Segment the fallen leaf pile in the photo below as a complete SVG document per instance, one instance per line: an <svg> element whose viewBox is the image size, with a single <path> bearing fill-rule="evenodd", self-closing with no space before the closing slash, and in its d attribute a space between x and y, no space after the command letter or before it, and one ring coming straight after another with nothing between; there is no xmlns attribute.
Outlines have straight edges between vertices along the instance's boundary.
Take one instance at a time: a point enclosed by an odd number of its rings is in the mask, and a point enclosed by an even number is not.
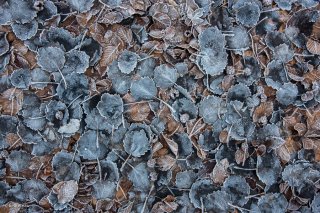
<svg viewBox="0 0 320 213"><path fill-rule="evenodd" d="M0 212L91 212L146 213L201 212L312 213L320 212L320 4L315 0L84 0L0 0Z"/></svg>

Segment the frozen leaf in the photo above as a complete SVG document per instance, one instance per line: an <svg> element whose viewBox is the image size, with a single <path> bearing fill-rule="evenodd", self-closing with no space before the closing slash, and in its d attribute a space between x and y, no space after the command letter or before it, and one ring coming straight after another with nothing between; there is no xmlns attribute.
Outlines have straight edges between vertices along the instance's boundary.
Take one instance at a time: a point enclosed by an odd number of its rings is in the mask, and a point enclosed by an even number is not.
<svg viewBox="0 0 320 213"><path fill-rule="evenodd" d="M67 51L69 51L75 47L78 42L82 39L82 35L81 38L76 38L67 30L62 28L50 27L49 30L43 32L43 35L42 42L44 42L48 45L52 45L60 47L64 50ZM81 51L83 50L81 49L80 49Z"/></svg>
<svg viewBox="0 0 320 213"><path fill-rule="evenodd" d="M153 78L154 72L154 70L156 66L156 59L149 56L145 54L141 54L140 57L141 58L138 63L137 66L136 71L137 69L137 74L138 74L142 77L148 77Z"/></svg>
<svg viewBox="0 0 320 213"><path fill-rule="evenodd" d="M106 137L102 132L98 131L88 130L79 138L78 143L78 147L79 155L83 157L85 159L92 160L96 160L101 158L104 157L108 150L107 151L107 146L108 140L107 142Z"/></svg>
<svg viewBox="0 0 320 213"><path fill-rule="evenodd" d="M166 64L162 64L162 65L156 67L154 71L154 80L157 86L163 89L166 89L173 86L177 80L178 75L177 74L177 70L174 68Z"/></svg>
<svg viewBox="0 0 320 213"><path fill-rule="evenodd" d="M0 56L2 56L6 53L8 52L9 48L9 43L7 39L7 34L3 32L0 32Z"/></svg>
<svg viewBox="0 0 320 213"><path fill-rule="evenodd" d="M223 51L225 44L226 43L225 38L221 31L216 27L209 27L200 33L199 38L199 45L202 53L206 54L207 53L216 53L222 51Z"/></svg>
<svg viewBox="0 0 320 213"><path fill-rule="evenodd" d="M92 6L93 6L94 0L67 0L67 2L72 9L77 11L81 13L89 11Z"/></svg>
<svg viewBox="0 0 320 213"><path fill-rule="evenodd" d="M283 171L282 174L282 178L289 186L294 187L295 187L298 192L299 193L303 193L304 197L308 197L312 196L315 192L314 184L320 177L320 171L316 168L310 163L302 161L298 161L293 164L287 165Z"/></svg>
<svg viewBox="0 0 320 213"><path fill-rule="evenodd" d="M78 163L76 163L81 161L77 155L74 156L72 153L69 153L65 151L60 151L54 155L52 162L52 166L55 176L58 181L63 181L74 180L78 181L80 178L80 167Z"/></svg>
<svg viewBox="0 0 320 213"><path fill-rule="evenodd" d="M139 57L136 53L130 51L124 50L126 51L122 52L118 59L118 66L121 72L127 74L129 74L136 68Z"/></svg>
<svg viewBox="0 0 320 213"><path fill-rule="evenodd" d="M147 170L146 164L144 163L140 163L131 170L128 175L129 180L132 182L135 189L135 190L140 191L146 191L150 188L150 184L149 173Z"/></svg>
<svg viewBox="0 0 320 213"><path fill-rule="evenodd" d="M130 90L132 95L136 100L147 99L152 99L156 97L157 93L157 89L153 80L148 77L145 77L138 80L132 82Z"/></svg>
<svg viewBox="0 0 320 213"><path fill-rule="evenodd" d="M10 186L5 182L1 181L0 184L0 205L1 205L5 204L8 200L7 192L10 188Z"/></svg>
<svg viewBox="0 0 320 213"><path fill-rule="evenodd" d="M101 100L98 102L97 107L98 110L101 115L107 119L108 123L116 129L119 127L122 122L123 106L123 102L122 98L118 95L112 95L108 93L106 93L101 96Z"/></svg>
<svg viewBox="0 0 320 213"><path fill-rule="evenodd" d="M232 31L232 32L234 36L227 36L226 38L228 49L233 49L237 51L242 51L248 49L250 45L250 39L246 29L244 27L238 26L240 27L234 27L229 30Z"/></svg>
<svg viewBox="0 0 320 213"><path fill-rule="evenodd" d="M272 148L276 148L279 147L285 143L285 141L282 137L281 134L280 129L277 125L273 124L267 124L261 129L257 132L258 138L258 139L262 141Z"/></svg>
<svg viewBox="0 0 320 213"><path fill-rule="evenodd" d="M249 88L249 87L242 83L240 83L233 86L228 90L227 99L228 102L236 100L237 101L244 103L248 100L246 99L251 96L251 92Z"/></svg>
<svg viewBox="0 0 320 213"><path fill-rule="evenodd" d="M179 133L177 134L176 134L172 137L174 142L175 141L178 145L178 156L181 158L185 158L191 154L192 154L193 150L193 147L192 142L189 137L187 133Z"/></svg>
<svg viewBox="0 0 320 213"><path fill-rule="evenodd" d="M64 103L60 101L52 100L46 106L45 112L46 114L46 119L52 123L57 127L58 127L62 126L66 124L69 118L69 112L67 107Z"/></svg>
<svg viewBox="0 0 320 213"><path fill-rule="evenodd" d="M172 106L175 110L177 113L177 115L174 115L178 118L177 119L184 123L190 119L195 119L198 113L198 109L194 103L190 100L185 98L180 98L182 99L177 99L173 104ZM184 120L186 115L187 115L188 119L186 120Z"/></svg>
<svg viewBox="0 0 320 213"><path fill-rule="evenodd" d="M66 61L64 66L61 72L67 75L73 72L80 73L84 73L89 66L89 61L90 57L83 51L74 50L74 49L66 53Z"/></svg>
<svg viewBox="0 0 320 213"><path fill-rule="evenodd" d="M46 82L50 82L50 77L49 73L39 68L36 68L31 71L31 78L32 82L31 87L38 89L42 89L46 87L49 84Z"/></svg>
<svg viewBox="0 0 320 213"><path fill-rule="evenodd" d="M278 7L282 9L283 10L291 10L291 8L292 4L296 2L298 0L275 0L276 4L277 2Z"/></svg>
<svg viewBox="0 0 320 213"><path fill-rule="evenodd" d="M16 23L14 23L10 26L12 26L12 29L15 34L17 38L22 39L20 40L24 41L31 38L36 35L38 29L38 25L37 21L33 20L29 23L22 24Z"/></svg>
<svg viewBox="0 0 320 213"><path fill-rule="evenodd" d="M214 186L209 179L200 179L198 180L192 184L189 194L189 197L191 202L194 206L196 208L200 208L201 210L201 203L205 200L207 195L211 194L214 190L215 188Z"/></svg>
<svg viewBox="0 0 320 213"><path fill-rule="evenodd" d="M60 48L56 47L41 47L43 48L39 48L37 58L39 66L43 69L50 72L55 72L61 70L64 65L66 60L64 55L64 51Z"/></svg>
<svg viewBox="0 0 320 213"><path fill-rule="evenodd" d="M17 201L22 202L31 201L35 201L39 202L43 197L49 194L49 191L44 182L39 180L33 179L29 180L25 180L20 182L11 189L8 191L8 195L14 197Z"/></svg>
<svg viewBox="0 0 320 213"><path fill-rule="evenodd" d="M45 143L45 142L42 137L38 132L31 129L27 127L21 123L20 123L17 129L17 133L21 139L23 143L30 144Z"/></svg>
<svg viewBox="0 0 320 213"><path fill-rule="evenodd" d="M104 160L100 161L100 162L102 178L103 180L112 181L118 181L120 177L119 170L116 163L115 163L110 160Z"/></svg>
<svg viewBox="0 0 320 213"><path fill-rule="evenodd" d="M20 89L28 89L31 83L31 73L29 69L17 69L11 74L10 79L13 86Z"/></svg>
<svg viewBox="0 0 320 213"><path fill-rule="evenodd" d="M55 194L57 194L58 202L58 203L63 204L67 203L73 200L78 191L78 185L76 181L72 180L68 181L63 181L58 183L54 185L52 189Z"/></svg>
<svg viewBox="0 0 320 213"><path fill-rule="evenodd" d="M253 2L249 2L245 3L240 7L236 9L236 17L237 21L244 25L244 26L251 27L256 25L259 19L261 11L259 5Z"/></svg>
<svg viewBox="0 0 320 213"><path fill-rule="evenodd" d="M116 192L116 186L115 182L105 181L97 181L93 186L93 191L92 195L97 199L110 199L114 197Z"/></svg>
<svg viewBox="0 0 320 213"><path fill-rule="evenodd" d="M281 174L282 168L279 160L276 156L271 153L267 153L263 156L258 156L257 159L257 175L262 182L269 186L270 186L276 182L278 178Z"/></svg>
<svg viewBox="0 0 320 213"><path fill-rule="evenodd" d="M53 2L49 0L50 1L47 1L43 2L43 10L42 10L38 12L38 16L37 16L39 20L39 22L44 22L53 17L53 16L57 14L57 8L56 6Z"/></svg>
<svg viewBox="0 0 320 213"><path fill-rule="evenodd" d="M295 103L293 102L297 99L298 93L299 95L298 89L296 85L290 82L289 83L285 83L277 90L276 94L276 98L278 102L282 104L287 106L288 105Z"/></svg>
<svg viewBox="0 0 320 213"><path fill-rule="evenodd" d="M268 31L266 35L265 36L265 41L267 46L272 50L273 50L278 46L282 44L286 44L289 45L289 43L284 33L277 31Z"/></svg>
<svg viewBox="0 0 320 213"><path fill-rule="evenodd" d="M212 76L216 76L221 74L225 68L227 64L227 53L224 51L218 51L218 52L211 53L213 52L206 52L201 55L197 57L197 63L200 68L201 69L207 74Z"/></svg>
<svg viewBox="0 0 320 213"><path fill-rule="evenodd" d="M314 198L311 204L312 211L315 212L319 212L320 210L320 193L316 193L318 194L315 194Z"/></svg>
<svg viewBox="0 0 320 213"><path fill-rule="evenodd" d="M148 126L141 124L132 124L129 129L125 136L124 141L123 139L124 147L125 151L135 157L140 157L146 153L150 148L150 134L151 130L150 130L149 126Z"/></svg>
<svg viewBox="0 0 320 213"><path fill-rule="evenodd" d="M58 132L62 134L73 134L77 132L79 130L80 126L80 120L78 119L70 119L67 124L66 124L62 126L58 129Z"/></svg>
<svg viewBox="0 0 320 213"><path fill-rule="evenodd" d="M223 110L224 106L224 103L222 99L218 97L214 96L208 96L200 102L199 109L199 114L203 119L206 123L210 124L214 124L218 119L220 119L224 112Z"/></svg>
<svg viewBox="0 0 320 213"><path fill-rule="evenodd" d="M6 161L6 163L10 165L11 170L15 172L19 172L27 168L28 168L30 160L31 160L31 155L28 153L24 151L21 150L17 151L15 150L11 152Z"/></svg>
<svg viewBox="0 0 320 213"><path fill-rule="evenodd" d="M292 60L294 55L293 49L292 51L287 44L280 44L279 46L275 47L274 52L274 57L276 60L280 60L282 63L286 63Z"/></svg>
<svg viewBox="0 0 320 213"><path fill-rule="evenodd" d="M176 176L176 182L175 180L176 187L183 189L187 189L191 187L192 183L196 180L197 176L193 171L184 171L182 172L178 172Z"/></svg>
<svg viewBox="0 0 320 213"><path fill-rule="evenodd" d="M126 94L130 88L131 80L130 76L123 74L118 67L116 61L114 61L108 68L107 74L109 78L110 78L112 82L112 86L115 91L116 92L120 94Z"/></svg>
<svg viewBox="0 0 320 213"><path fill-rule="evenodd" d="M269 62L267 66L269 72L266 77L265 80L268 86L270 86L275 89L279 89L283 84L289 81L288 78L286 71L285 65L281 62L276 60L272 60L274 61Z"/></svg>
<svg viewBox="0 0 320 213"><path fill-rule="evenodd" d="M61 81L57 88L57 93L58 95L64 102L69 104L75 101L79 101L83 100L85 96L89 94L88 87L89 87L88 80L86 76L82 74L73 73L65 77L65 81L61 79Z"/></svg>
<svg viewBox="0 0 320 213"><path fill-rule="evenodd" d="M217 191L214 191L214 192L207 195L206 199L204 199L204 205L207 211L211 210L211 211L215 212L228 213L230 208L228 204L230 201L230 195L223 191L219 191L221 190Z"/></svg>
<svg viewBox="0 0 320 213"><path fill-rule="evenodd" d="M281 213L286 212L286 211L288 204L287 200L286 199L283 194L277 193L268 193L260 198L258 201L258 206L261 213L271 213L269 212L276 213Z"/></svg>
<svg viewBox="0 0 320 213"><path fill-rule="evenodd" d="M246 204L248 200L247 198L244 198L250 194L250 188L244 177L239 176L231 176L227 178L223 185L223 191L224 191L229 195L233 205L242 206Z"/></svg>
<svg viewBox="0 0 320 213"><path fill-rule="evenodd" d="M319 2L312 0L296 0L296 2L306 8L311 8L317 6Z"/></svg>
<svg viewBox="0 0 320 213"><path fill-rule="evenodd" d="M94 97L87 101L83 103L83 108L86 115L85 119L86 127L90 129L99 130L106 130L106 129L111 131L112 129L112 127L108 120L100 114L96 106L100 99L99 96L94 96Z"/></svg>
<svg viewBox="0 0 320 213"><path fill-rule="evenodd" d="M19 0L9 0L8 3L10 8L11 18L14 21L22 24L31 22L36 16L37 14L37 12L33 6L34 5L33 0L27 0L23 1Z"/></svg>
<svg viewBox="0 0 320 213"><path fill-rule="evenodd" d="M122 2L122 0L99 0L101 3L112 9L113 9L120 6Z"/></svg>
<svg viewBox="0 0 320 213"><path fill-rule="evenodd" d="M243 73L239 73L241 74L237 77L237 81L246 85L249 86L251 85L258 80L261 76L261 69L259 64L257 60L253 57L249 57L244 57L243 61L244 65L244 68Z"/></svg>

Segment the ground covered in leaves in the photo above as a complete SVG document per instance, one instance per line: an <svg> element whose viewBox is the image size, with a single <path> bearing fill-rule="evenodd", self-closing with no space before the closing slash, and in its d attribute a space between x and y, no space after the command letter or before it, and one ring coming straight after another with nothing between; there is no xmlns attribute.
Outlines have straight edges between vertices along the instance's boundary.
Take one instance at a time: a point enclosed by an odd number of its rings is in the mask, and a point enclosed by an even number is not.
<svg viewBox="0 0 320 213"><path fill-rule="evenodd" d="M0 0L0 212L117 212L121 213L208 212L218 213L232 212L281 213L287 212L314 213L320 212L320 57L320 18L318 1L313 0L120 0Z"/></svg>

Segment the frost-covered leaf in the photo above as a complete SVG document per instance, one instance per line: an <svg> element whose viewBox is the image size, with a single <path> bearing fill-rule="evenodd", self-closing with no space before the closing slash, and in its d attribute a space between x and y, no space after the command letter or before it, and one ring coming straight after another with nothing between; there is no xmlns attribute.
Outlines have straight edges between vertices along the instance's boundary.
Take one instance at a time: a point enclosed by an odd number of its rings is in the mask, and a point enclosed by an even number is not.
<svg viewBox="0 0 320 213"><path fill-rule="evenodd" d="M42 89L46 87L49 84L46 82L50 82L50 77L49 73L39 68L36 68L31 71L31 78L32 82L31 87L38 89Z"/></svg>
<svg viewBox="0 0 320 213"><path fill-rule="evenodd" d="M129 74L136 68L139 57L136 53L126 50L123 52L122 52L118 59L118 66L121 72L127 74Z"/></svg>
<svg viewBox="0 0 320 213"><path fill-rule="evenodd" d="M259 5L253 2L246 2L248 3L244 3L241 7L237 8L236 9L236 17L237 21L244 25L244 26L251 27L256 25L259 19L261 11Z"/></svg>
<svg viewBox="0 0 320 213"><path fill-rule="evenodd" d="M286 211L288 204L287 200L286 199L283 194L277 193L269 193L267 194L262 196L258 201L258 206L261 213L281 213L286 212Z"/></svg>
<svg viewBox="0 0 320 213"><path fill-rule="evenodd" d="M103 157L107 152L107 144L108 142L105 135L99 131L88 130L79 138L78 143L78 149L80 156L81 156L85 159L92 160L96 160Z"/></svg>
<svg viewBox="0 0 320 213"><path fill-rule="evenodd" d="M317 6L319 2L318 1L310 0L296 0L296 2L306 8L311 8Z"/></svg>
<svg viewBox="0 0 320 213"><path fill-rule="evenodd" d="M198 109L194 103L190 100L185 98L180 98L182 99L177 99L173 104L172 106L175 110L178 113L174 116L183 123L186 123L189 119L193 119L197 116L198 112Z"/></svg>
<svg viewBox="0 0 320 213"><path fill-rule="evenodd" d="M277 90L276 94L276 98L278 102L282 104L287 106L288 105L293 104L295 100L296 100L299 93L298 89L296 85L290 82L289 83L285 83Z"/></svg>
<svg viewBox="0 0 320 213"><path fill-rule="evenodd" d="M125 136L124 141L123 139L124 147L125 151L135 157L140 157L146 153L150 148L150 129L148 126L141 124L132 124L129 129Z"/></svg>
<svg viewBox="0 0 320 213"><path fill-rule="evenodd" d="M66 61L64 54L64 52L61 48L55 47L41 47L43 48L39 48L37 57L38 65L43 69L50 72L55 72L62 69Z"/></svg>
<svg viewBox="0 0 320 213"><path fill-rule="evenodd" d="M229 30L232 31L232 32L234 36L228 36L226 37L227 45L228 49L232 49L241 51L246 49L249 48L250 44L250 39L246 29L244 27L240 26L236 27L234 27Z"/></svg>
<svg viewBox="0 0 320 213"><path fill-rule="evenodd" d="M135 190L140 191L146 191L150 188L150 184L149 173L147 170L147 168L146 163L140 163L131 170L128 175L129 180L132 182L135 189Z"/></svg>
<svg viewBox="0 0 320 213"><path fill-rule="evenodd" d="M66 53L66 61L64 66L61 72L67 75L73 72L80 73L84 73L89 66L89 61L90 57L83 51L79 51L74 49Z"/></svg>
<svg viewBox="0 0 320 213"><path fill-rule="evenodd" d="M37 17L40 23L43 22L44 22L51 18L55 15L57 14L57 8L55 4L51 1L50 0L48 1L44 1L43 4L43 10L39 11L37 15Z"/></svg>
<svg viewBox="0 0 320 213"><path fill-rule="evenodd" d="M271 153L267 153L263 156L258 156L257 159L257 175L262 182L269 186L270 186L276 182L278 178L281 174L282 168L279 160L276 156Z"/></svg>
<svg viewBox="0 0 320 213"><path fill-rule="evenodd" d="M62 126L58 129L58 132L62 134L73 134L77 132L79 130L80 126L80 120L78 119L70 119L67 124L66 124Z"/></svg>
<svg viewBox="0 0 320 213"><path fill-rule="evenodd" d="M66 124L69 118L69 112L67 107L64 103L60 101L52 100L46 106L45 112L46 114L46 119L52 123L57 127L59 127Z"/></svg>
<svg viewBox="0 0 320 213"><path fill-rule="evenodd" d="M11 20L16 21L14 22L22 23L22 24L31 22L36 16L37 14L37 12L33 6L34 5L33 0L27 0L23 1L19 0L9 0L8 2L10 10L11 18Z"/></svg>
<svg viewBox="0 0 320 213"><path fill-rule="evenodd" d="M230 208L228 204L230 201L230 195L223 191L218 190L220 191L215 191L212 193L208 194L206 198L203 202L205 207L207 211L212 210L210 211L216 212L227 213Z"/></svg>
<svg viewBox="0 0 320 213"><path fill-rule="evenodd" d="M5 182L1 181L0 184L0 205L2 205L6 203L8 199L7 192L10 188L10 186Z"/></svg>
<svg viewBox="0 0 320 213"><path fill-rule="evenodd" d="M27 168L28 168L31 159L31 155L28 153L24 151L20 150L19 151L13 150L9 155L6 161L7 165L8 163L12 171L17 172L19 172Z"/></svg>
<svg viewBox="0 0 320 213"><path fill-rule="evenodd" d="M173 86L177 80L178 74L177 75L177 71L174 67L170 67L170 66L166 64L162 64L162 65L156 67L154 71L154 80L157 86L163 89L166 89Z"/></svg>
<svg viewBox="0 0 320 213"><path fill-rule="evenodd" d="M138 80L132 82L130 89L132 95L136 100L147 99L153 99L157 94L157 89L153 80L148 77L145 77Z"/></svg>
<svg viewBox="0 0 320 213"><path fill-rule="evenodd" d="M77 11L81 13L89 11L92 6L93 6L94 0L67 0L67 2L72 9Z"/></svg>
<svg viewBox="0 0 320 213"><path fill-rule="evenodd" d="M189 137L188 134L184 133L178 133L173 136L173 140L178 144L178 154L180 158L184 158L190 155L193 151L193 147L192 142Z"/></svg>
<svg viewBox="0 0 320 213"><path fill-rule="evenodd" d="M275 47L274 52L274 57L276 60L280 60L282 63L286 63L292 60L294 55L293 49L292 51L287 44L280 44L279 46Z"/></svg>
<svg viewBox="0 0 320 213"><path fill-rule="evenodd" d="M27 127L21 123L20 123L17 129L17 133L21 139L23 143L30 144L45 143L42 136L36 131L33 130Z"/></svg>
<svg viewBox="0 0 320 213"><path fill-rule="evenodd" d="M78 185L76 181L75 180L71 180L69 181L63 181L58 183L54 185L52 189L55 194L57 194L58 203L63 204L67 203L73 200L78 191Z"/></svg>
<svg viewBox="0 0 320 213"><path fill-rule="evenodd" d="M320 177L320 171L316 168L311 163L300 161L298 161L293 164L287 165L283 171L282 174L282 178L289 186L294 187L296 188L299 193L303 193L305 198L307 196L312 196L315 192L314 184Z"/></svg>
<svg viewBox="0 0 320 213"><path fill-rule="evenodd" d="M225 44L226 43L225 38L221 31L216 27L209 27L200 33L199 38L199 45L202 53L206 54L207 53L216 53L222 51L223 51Z"/></svg>
<svg viewBox="0 0 320 213"><path fill-rule="evenodd" d="M8 52L9 48L9 43L7 39L7 34L3 32L0 32L0 56L2 56L6 53Z"/></svg>
<svg viewBox="0 0 320 213"><path fill-rule="evenodd" d="M199 109L199 114L203 119L206 123L210 124L214 124L223 114L224 112L223 107L224 109L224 103L222 99L216 96L208 96L200 102Z"/></svg>
<svg viewBox="0 0 320 213"><path fill-rule="evenodd" d="M275 3L277 3L278 7L282 9L283 10L291 10L292 4L296 2L298 0L275 0Z"/></svg>
<svg viewBox="0 0 320 213"><path fill-rule="evenodd" d="M272 148L276 148L279 147L285 143L285 141L282 137L281 135L280 128L275 124L267 124L261 129L257 132L258 138L258 139L262 141Z"/></svg>
<svg viewBox="0 0 320 213"><path fill-rule="evenodd" d="M122 0L99 0L101 3L112 9L113 9L120 6L122 2Z"/></svg>
<svg viewBox="0 0 320 213"><path fill-rule="evenodd" d="M196 58L198 58L198 62L197 62L200 68L201 69L207 74L212 76L216 76L221 74L225 68L227 64L227 53L224 51L221 51L217 52L213 52L215 53L209 52L205 52L201 55Z"/></svg>
<svg viewBox="0 0 320 213"><path fill-rule="evenodd" d="M120 177L119 170L116 163L112 162L113 161L106 159L108 160L104 160L100 161L101 171L102 176L103 180L112 181L118 181Z"/></svg>
<svg viewBox="0 0 320 213"><path fill-rule="evenodd" d="M85 96L89 94L88 90L89 86L88 80L86 76L82 74L72 73L72 74L65 76L65 81L62 79L60 83L57 88L57 93L60 98L66 103L71 103L75 101L79 101L83 100Z"/></svg>
<svg viewBox="0 0 320 213"><path fill-rule="evenodd" d="M38 202L45 196L49 194L49 191L47 187L43 181L34 179L30 179L32 180L25 180L20 182L9 190L8 193L9 198L11 196L15 199L20 202L32 201L36 201Z"/></svg>
<svg viewBox="0 0 320 213"><path fill-rule="evenodd" d="M20 89L28 89L31 83L31 73L29 69L17 69L11 74L10 79L13 86Z"/></svg>
<svg viewBox="0 0 320 213"><path fill-rule="evenodd" d="M313 212L319 212L320 210L320 193L317 193L314 197L312 203L311 202L311 207Z"/></svg>
<svg viewBox="0 0 320 213"><path fill-rule="evenodd" d="M80 162L78 155L73 156L73 153L69 153L65 151L60 151L54 155L52 162L52 166L55 176L55 178L59 181L63 181L74 180L78 181L80 178L80 167L78 163L76 162Z"/></svg>
<svg viewBox="0 0 320 213"><path fill-rule="evenodd" d="M191 187L192 183L196 180L197 176L193 171L181 171L183 172L178 172L176 176L176 182L175 180L176 187L184 189L187 189Z"/></svg>
<svg viewBox="0 0 320 213"><path fill-rule="evenodd" d="M37 21L33 20L29 23L22 24L16 23L14 23L10 26L12 26L12 29L16 36L18 38L24 41L31 38L36 35L38 29L38 25Z"/></svg>
<svg viewBox="0 0 320 213"><path fill-rule="evenodd" d="M214 190L215 188L214 186L209 179L200 179L198 180L192 184L189 194L189 197L191 202L194 206L196 208L200 208L201 210L201 200L205 200L207 195L211 194Z"/></svg>
<svg viewBox="0 0 320 213"><path fill-rule="evenodd" d="M123 106L123 102L122 98L118 95L114 95L107 93L106 93L101 96L101 100L97 103L97 108L100 114L107 119L108 123L116 129L119 127L122 122Z"/></svg>
<svg viewBox="0 0 320 213"><path fill-rule="evenodd" d="M110 199L114 197L116 192L116 184L115 182L107 181L97 181L93 186L93 191L92 195L97 199Z"/></svg>
<svg viewBox="0 0 320 213"><path fill-rule="evenodd" d="M223 191L225 191L230 197L232 204L239 206L242 206L246 204L248 200L247 198L244 198L250 194L250 187L244 178L240 176L231 176L227 178L223 185Z"/></svg>
<svg viewBox="0 0 320 213"><path fill-rule="evenodd" d="M141 60L138 62L136 70L137 70L137 74L141 76L142 77L148 77L152 78L154 74L154 70L156 66L156 59L151 57L146 54L141 54L140 56Z"/></svg>
<svg viewBox="0 0 320 213"><path fill-rule="evenodd" d="M282 85L283 84L289 81L286 71L285 65L281 62L276 60L272 60L274 61L269 62L267 66L269 72L266 77L265 80L268 86L270 86L275 89L279 89Z"/></svg>

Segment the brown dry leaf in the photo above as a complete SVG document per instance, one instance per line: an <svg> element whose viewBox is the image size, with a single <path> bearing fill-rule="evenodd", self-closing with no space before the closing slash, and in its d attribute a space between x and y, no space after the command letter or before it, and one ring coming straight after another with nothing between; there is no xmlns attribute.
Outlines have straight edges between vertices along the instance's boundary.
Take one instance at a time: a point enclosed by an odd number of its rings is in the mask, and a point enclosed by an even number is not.
<svg viewBox="0 0 320 213"><path fill-rule="evenodd" d="M134 104L130 106L129 111L130 118L134 121L141 122L146 120L150 113L150 111L151 111L148 103L137 103L139 104Z"/></svg>
<svg viewBox="0 0 320 213"><path fill-rule="evenodd" d="M170 201L162 200L164 201L160 201L154 204L153 208L151 209L151 213L169 213L173 212L177 209L179 205L175 202L174 201Z"/></svg>
<svg viewBox="0 0 320 213"><path fill-rule="evenodd" d="M100 66L105 67L109 65L118 57L119 53L119 49L120 44L116 45L118 46L108 45L103 48L103 51L100 62Z"/></svg>
<svg viewBox="0 0 320 213"><path fill-rule="evenodd" d="M131 29L129 29L120 25L115 25L114 29L113 27L113 32L120 38L123 44L123 46L130 46L128 47L132 46L133 39L133 35Z"/></svg>
<svg viewBox="0 0 320 213"><path fill-rule="evenodd" d="M273 102L262 102L254 111L253 116L253 120L254 122L265 123L267 121L266 118L266 117L270 116L273 112Z"/></svg>
<svg viewBox="0 0 320 213"><path fill-rule="evenodd" d="M22 207L22 204L16 203L11 201L9 202L4 205L0 206L0 213L18 213Z"/></svg>
<svg viewBox="0 0 320 213"><path fill-rule="evenodd" d="M165 140L168 145L170 150L173 152L176 157L178 157L178 144L172 140L164 136L163 136Z"/></svg>
<svg viewBox="0 0 320 213"><path fill-rule="evenodd" d="M63 204L67 203L73 200L78 191L78 185L76 181L72 180L68 181L64 181L60 182L55 185L54 185L52 189L55 194L57 194L58 202L58 203Z"/></svg>
<svg viewBox="0 0 320 213"><path fill-rule="evenodd" d="M228 176L228 172L227 170L229 166L229 162L228 162L227 158L226 158L216 163L216 164L210 176L213 182L217 184L223 184L225 180Z"/></svg>
<svg viewBox="0 0 320 213"><path fill-rule="evenodd" d="M279 156L282 162L285 163L289 162L291 157L290 156L290 152L285 145L283 145L279 147L275 150L275 152L277 155L278 156Z"/></svg>
<svg viewBox="0 0 320 213"><path fill-rule="evenodd" d="M310 53L319 55L320 53L320 44L319 42L312 39L308 39L307 44L306 42L306 46L308 50Z"/></svg>
<svg viewBox="0 0 320 213"><path fill-rule="evenodd" d="M156 162L159 167L160 170L163 171L167 171L171 169L175 164L176 163L176 159L174 158L170 155L166 155L162 156L156 159Z"/></svg>
<svg viewBox="0 0 320 213"><path fill-rule="evenodd" d="M23 94L22 90L17 89L13 88L11 88L1 93L0 98L0 109L2 112L2 114L10 115L14 115L21 109L23 101Z"/></svg>

